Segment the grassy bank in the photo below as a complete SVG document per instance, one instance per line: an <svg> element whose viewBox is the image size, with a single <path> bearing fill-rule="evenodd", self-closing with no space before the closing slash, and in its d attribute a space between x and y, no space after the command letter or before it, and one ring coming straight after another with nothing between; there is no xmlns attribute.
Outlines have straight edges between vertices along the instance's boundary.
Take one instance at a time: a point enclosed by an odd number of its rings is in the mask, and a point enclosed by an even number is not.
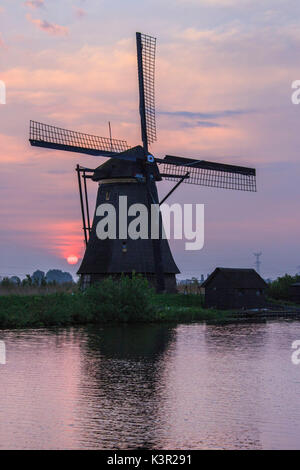
<svg viewBox="0 0 300 470"><path fill-rule="evenodd" d="M182 322L218 319L225 319L229 313L204 309L202 296L198 295L155 294L144 279L137 277L133 279L125 277L116 283L110 279L103 281L100 285L92 287L84 291L50 293L46 295L19 295L15 294L0 296L0 328L44 327L51 326L63 326L93 323L124 322Z"/></svg>
<svg viewBox="0 0 300 470"><path fill-rule="evenodd" d="M18 285L12 282L7 283L3 281L0 285L0 296L13 295L22 296L29 295L33 296L40 295L46 295L58 293L71 293L78 290L77 284L73 283L65 283L61 284L55 283L48 283L44 285L28 284L26 283Z"/></svg>

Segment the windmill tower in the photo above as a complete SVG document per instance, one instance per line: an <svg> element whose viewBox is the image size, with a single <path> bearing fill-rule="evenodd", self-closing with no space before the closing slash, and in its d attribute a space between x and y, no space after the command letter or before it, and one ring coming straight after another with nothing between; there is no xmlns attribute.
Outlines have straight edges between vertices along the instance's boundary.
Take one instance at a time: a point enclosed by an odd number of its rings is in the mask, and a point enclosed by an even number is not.
<svg viewBox="0 0 300 470"><path fill-rule="evenodd" d="M164 178L177 182L161 203L183 182L193 184L228 189L248 191L256 191L256 174L255 169L239 166L167 155L162 159L154 157L149 151L149 147L156 139L156 132L154 86L156 38L136 32L138 74L139 82L139 108L141 127L142 146L129 147L126 141L89 135L39 123L34 121L30 121L30 144L36 146L110 158L94 170L77 165L78 181L86 250L79 271L83 287L108 276L119 277L122 273L130 275L134 272L143 274L156 288L158 292L165 291L171 292L176 290L176 275L179 271L172 256L167 240L162 237L162 221L159 213L159 237L152 239L130 239L123 234L115 239L100 240L97 235L97 225L101 217L97 213L97 208L105 202L112 204L115 209L118 221L123 209L119 204L120 196L127 196L128 205L139 203L146 205L149 209L153 204L159 209L159 202L156 184ZM86 182L88 178L99 184L95 210L92 225L90 221ZM151 220L149 220L149 233L151 233Z"/></svg>

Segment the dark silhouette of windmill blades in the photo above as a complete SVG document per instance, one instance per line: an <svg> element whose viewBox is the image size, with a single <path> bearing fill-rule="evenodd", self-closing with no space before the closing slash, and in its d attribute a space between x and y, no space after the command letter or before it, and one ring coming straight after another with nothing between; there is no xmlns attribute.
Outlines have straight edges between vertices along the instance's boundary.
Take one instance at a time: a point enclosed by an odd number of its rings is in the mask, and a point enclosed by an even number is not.
<svg viewBox="0 0 300 470"><path fill-rule="evenodd" d="M256 191L256 173L255 169L239 166L173 156L168 155L163 159L154 158L159 165L161 176L167 180L174 181L183 178L184 183L227 189L249 191ZM126 152L129 148L127 142L122 140L106 138L60 128L34 121L30 121L30 141L31 145L41 147L87 154L95 156L104 156L132 161L136 158L131 154ZM189 175L184 178L187 172Z"/></svg>
<svg viewBox="0 0 300 470"><path fill-rule="evenodd" d="M139 81L140 103L141 126L142 136L142 140L147 150L148 148L148 144L150 144L157 140L156 129L155 106L155 65L156 43L156 38L140 33L136 33L137 47L138 71Z"/></svg>
<svg viewBox="0 0 300 470"><path fill-rule="evenodd" d="M198 160L181 157L171 156L167 155L163 160L156 160L160 165L160 172L161 176L170 181L175 181L179 178L183 178L183 183L227 189L256 192L256 170L252 168L207 161L203 160ZM188 177L185 175L188 171Z"/></svg>
<svg viewBox="0 0 300 470"><path fill-rule="evenodd" d="M29 138L31 145L35 146L55 149L87 154L95 156L112 156L116 153L120 153L126 151L129 147L126 141L96 136L70 130L64 129L34 121L30 121L30 136Z"/></svg>

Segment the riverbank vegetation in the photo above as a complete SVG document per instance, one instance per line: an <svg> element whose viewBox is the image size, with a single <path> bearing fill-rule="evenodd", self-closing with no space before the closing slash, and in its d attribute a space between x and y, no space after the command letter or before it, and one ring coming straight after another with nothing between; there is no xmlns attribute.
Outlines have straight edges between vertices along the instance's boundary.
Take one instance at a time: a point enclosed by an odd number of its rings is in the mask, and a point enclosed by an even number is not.
<svg viewBox="0 0 300 470"><path fill-rule="evenodd" d="M138 276L131 279L124 276L118 283L109 278L83 292L77 288L72 291L49 293L45 295L38 293L27 295L13 292L6 295L0 296L0 328L28 327L61 326L94 323L123 322L159 322L190 321L214 319L222 319L227 313L204 309L203 304L203 297L199 295L156 294L149 286L146 280Z"/></svg>
<svg viewBox="0 0 300 470"><path fill-rule="evenodd" d="M116 323L151 322L185 322L211 320L229 320L235 313L204 308L204 297L200 294L156 294L144 278L137 276L131 278L124 276L117 282L109 278L83 291L79 287L76 283L58 284L54 282L39 285L28 280L19 285L9 282L5 282L0 285L0 328L64 326L73 325L81 325L90 323L99 324L112 322ZM287 275L274 281L269 285L268 292L270 303L281 304L287 304L290 286L295 282L299 282L300 276L291 277Z"/></svg>
<svg viewBox="0 0 300 470"><path fill-rule="evenodd" d="M291 276L285 273L285 276L279 277L275 280L270 283L268 287L268 296L272 299L283 301L290 301L291 293L290 289L293 284L300 282L300 275Z"/></svg>
<svg viewBox="0 0 300 470"><path fill-rule="evenodd" d="M46 277L42 271L37 270L33 275L26 274L26 276L22 281L18 276L4 277L0 283L0 296L5 295L46 295L50 293L67 292L72 292L77 288L77 284L73 282L71 275L70 275L59 270L49 270Z"/></svg>

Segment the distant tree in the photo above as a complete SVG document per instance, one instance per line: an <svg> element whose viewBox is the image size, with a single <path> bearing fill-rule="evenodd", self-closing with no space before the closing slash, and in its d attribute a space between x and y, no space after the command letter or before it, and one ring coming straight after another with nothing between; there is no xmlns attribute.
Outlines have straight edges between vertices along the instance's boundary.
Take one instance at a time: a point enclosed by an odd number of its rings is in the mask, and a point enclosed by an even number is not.
<svg viewBox="0 0 300 470"><path fill-rule="evenodd" d="M28 274L26 274L26 278L22 280L22 285L25 286L32 286L33 283L32 280L31 276Z"/></svg>
<svg viewBox="0 0 300 470"><path fill-rule="evenodd" d="M42 281L43 281L45 277L45 273L44 272L40 270L36 270L32 275L33 283L38 285L42 285Z"/></svg>
<svg viewBox="0 0 300 470"><path fill-rule="evenodd" d="M53 282L61 284L64 283L72 283L73 281L73 279L70 273L61 271L62 270L55 269L51 269L53 270L49 270L46 275L46 281L49 283L53 283Z"/></svg>
<svg viewBox="0 0 300 470"><path fill-rule="evenodd" d="M21 283L21 279L17 276L11 276L10 279L11 282L17 285L20 285Z"/></svg>
<svg viewBox="0 0 300 470"><path fill-rule="evenodd" d="M1 286L4 287L10 287L12 285L10 280L9 277L3 277L2 281L1 282Z"/></svg>
<svg viewBox="0 0 300 470"><path fill-rule="evenodd" d="M290 288L293 283L300 282L300 275L291 276L287 274L285 276L281 277L278 278L269 284L268 293L270 296L276 299L281 300L289 300L290 292Z"/></svg>

